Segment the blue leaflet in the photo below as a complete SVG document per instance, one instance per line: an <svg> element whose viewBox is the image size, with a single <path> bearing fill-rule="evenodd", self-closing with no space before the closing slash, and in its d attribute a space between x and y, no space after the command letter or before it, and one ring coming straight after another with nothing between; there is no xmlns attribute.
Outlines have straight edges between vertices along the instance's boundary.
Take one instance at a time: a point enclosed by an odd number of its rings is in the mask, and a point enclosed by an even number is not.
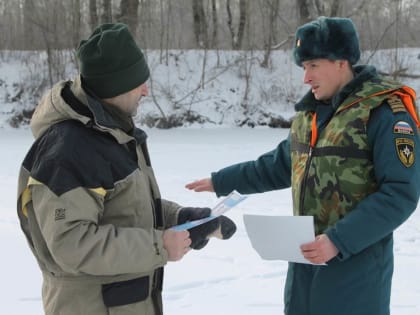
<svg viewBox="0 0 420 315"><path fill-rule="evenodd" d="M187 222L176 226L170 228L177 231L187 230L212 220L223 214L247 198L247 196L242 195L236 191L233 191L227 196L212 209L210 216L205 218Z"/></svg>

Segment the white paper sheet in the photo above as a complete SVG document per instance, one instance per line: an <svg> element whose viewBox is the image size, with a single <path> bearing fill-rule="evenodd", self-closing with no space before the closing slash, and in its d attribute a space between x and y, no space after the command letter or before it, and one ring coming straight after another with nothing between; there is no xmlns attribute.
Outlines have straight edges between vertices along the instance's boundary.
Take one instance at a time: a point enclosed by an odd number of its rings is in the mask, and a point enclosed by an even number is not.
<svg viewBox="0 0 420 315"><path fill-rule="evenodd" d="M247 233L253 247L261 257L266 260L283 260L292 262L312 264L302 256L300 249L300 245L306 243L314 241L315 237L314 230L313 216L272 216L252 215L246 214L243 217Z"/></svg>

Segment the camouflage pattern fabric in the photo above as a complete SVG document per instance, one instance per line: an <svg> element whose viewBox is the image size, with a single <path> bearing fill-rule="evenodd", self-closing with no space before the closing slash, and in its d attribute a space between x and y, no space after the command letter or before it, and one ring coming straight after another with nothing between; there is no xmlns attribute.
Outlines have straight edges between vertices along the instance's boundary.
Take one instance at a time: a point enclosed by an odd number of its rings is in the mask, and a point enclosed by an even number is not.
<svg viewBox="0 0 420 315"><path fill-rule="evenodd" d="M323 130L318 131L318 139L316 145L310 148L311 127L313 112L299 112L294 120L291 130L292 189L294 215L314 215L316 235L321 233L353 209L358 202L377 189L371 157L371 153L367 140L367 125L371 110L381 105L391 94L402 86L382 79L378 81L366 81L361 90L351 95L339 106L331 119Z"/></svg>

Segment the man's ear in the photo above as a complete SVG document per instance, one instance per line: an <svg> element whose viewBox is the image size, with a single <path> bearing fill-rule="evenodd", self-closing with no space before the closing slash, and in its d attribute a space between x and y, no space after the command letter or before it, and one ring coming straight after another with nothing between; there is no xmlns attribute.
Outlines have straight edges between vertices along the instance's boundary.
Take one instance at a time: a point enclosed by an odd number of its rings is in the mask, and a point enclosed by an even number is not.
<svg viewBox="0 0 420 315"><path fill-rule="evenodd" d="M337 62L341 70L342 69L351 68L351 66L348 60L341 59L343 60L337 60Z"/></svg>

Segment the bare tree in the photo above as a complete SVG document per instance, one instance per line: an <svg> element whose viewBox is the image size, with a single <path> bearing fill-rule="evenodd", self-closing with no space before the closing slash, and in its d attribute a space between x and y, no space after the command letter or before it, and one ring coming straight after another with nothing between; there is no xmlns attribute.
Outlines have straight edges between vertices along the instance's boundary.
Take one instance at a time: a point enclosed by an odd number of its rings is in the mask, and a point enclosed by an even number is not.
<svg viewBox="0 0 420 315"><path fill-rule="evenodd" d="M286 47L287 39L297 26L321 15L351 17L360 31L359 35L364 48L373 48L388 25L396 16L396 0L310 0L280 1L279 9L275 9L275 0L251 1L247 0L128 0L10 0L0 2L0 47L12 49L45 49L45 29L35 24L50 25L49 42L52 48L74 47L81 35L95 28L99 23L117 20L127 23L142 46L157 49L209 48L226 49L256 49L266 51L266 56L263 65L267 63L271 47ZM378 49L385 48L392 48L396 45L414 47L420 42L420 0L401 0L399 20L381 39ZM264 6L264 14L260 14L257 6ZM399 28L396 42L396 28ZM271 5L274 11L268 11ZM35 9L31 7L31 3L35 5Z"/></svg>
<svg viewBox="0 0 420 315"><path fill-rule="evenodd" d="M156 13L153 10L153 4L157 2L153 0L140 0L139 10L138 17L139 15L138 30L138 40L142 48L147 48L152 46L151 39L153 35L153 29L156 29L153 26L153 17Z"/></svg>
<svg viewBox="0 0 420 315"><path fill-rule="evenodd" d="M71 42L72 47L77 47L77 45L80 39L81 35L81 5L80 0L72 0L70 4L72 6L70 11L69 9L71 22L72 38L71 36L72 44Z"/></svg>
<svg viewBox="0 0 420 315"><path fill-rule="evenodd" d="M203 0L191 0L192 2L193 24L194 33L196 41L199 47L204 48L204 47L208 47L207 21L204 9Z"/></svg>
<svg viewBox="0 0 420 315"><path fill-rule="evenodd" d="M237 45L237 49L242 47L242 43L245 31L245 27L247 23L247 18L249 13L248 8L248 0L240 0L239 5L239 25L238 30Z"/></svg>
<svg viewBox="0 0 420 315"><path fill-rule="evenodd" d="M231 35L232 45L233 49L238 49L242 48L242 44L244 36L246 23L247 23L248 11L248 0L239 0L239 17L238 30L236 34L233 23L233 18L231 0L227 0L226 5L227 16L228 16L227 22L229 30Z"/></svg>
<svg viewBox="0 0 420 315"><path fill-rule="evenodd" d="M93 30L98 24L99 19L98 16L97 8L97 4L96 0L89 0L89 20L90 28Z"/></svg>
<svg viewBox="0 0 420 315"><path fill-rule="evenodd" d="M23 24L24 32L25 36L28 41L28 46L32 46L32 48L34 44L33 41L36 40L35 33L34 25L33 16L35 10L35 6L33 0L25 0L23 4Z"/></svg>
<svg viewBox="0 0 420 315"><path fill-rule="evenodd" d="M161 20L160 39L160 55L159 62L162 63L163 61L164 39L165 35L165 29L167 32L167 27L165 27L166 21L164 12L164 0L160 0L160 16ZM168 65L168 58L166 58L166 65Z"/></svg>
<svg viewBox="0 0 420 315"><path fill-rule="evenodd" d="M348 14L346 15L349 19L350 18L355 15L359 15L364 12L365 7L367 7L368 1L369 0L364 0L360 2L358 6L353 6L353 9L349 11L351 12L345 12Z"/></svg>
<svg viewBox="0 0 420 315"><path fill-rule="evenodd" d="M160 9L161 25L160 30L161 28L160 37L160 63L164 62L163 61L163 55L165 51L165 61L166 65L168 65L169 59L169 36L170 24L172 13L172 6L170 1L166 2L166 1L162 0L160 0ZM167 6L166 11L165 8L165 2Z"/></svg>
<svg viewBox="0 0 420 315"><path fill-rule="evenodd" d="M339 0L331 0L327 1L315 0L314 3L315 11L315 15L318 16L339 16L341 13L342 4L343 2Z"/></svg>
<svg viewBox="0 0 420 315"><path fill-rule="evenodd" d="M331 5L330 16L338 16L340 15L341 5L342 1L338 0L333 0L332 4Z"/></svg>
<svg viewBox="0 0 420 315"><path fill-rule="evenodd" d="M218 13L217 9L216 0L211 0L211 5L212 19L213 29L211 41L211 45L214 49L215 48L219 45L217 45L218 29Z"/></svg>
<svg viewBox="0 0 420 315"><path fill-rule="evenodd" d="M296 4L298 12L298 25L302 25L310 21L311 19L311 17L309 7L308 0L296 0ZM314 2L318 2L320 1L316 1Z"/></svg>
<svg viewBox="0 0 420 315"><path fill-rule="evenodd" d="M138 13L139 1L137 0L121 0L120 5L120 11L119 20L127 25L135 37L136 35L138 24Z"/></svg>
<svg viewBox="0 0 420 315"><path fill-rule="evenodd" d="M268 0L264 2L267 4L269 11L269 20L267 33L268 33L267 39L265 45L265 49L264 58L262 62L261 61L261 66L267 68L269 64L270 57L273 46L274 41L275 23L276 20L279 12L280 0Z"/></svg>
<svg viewBox="0 0 420 315"><path fill-rule="evenodd" d="M66 51L69 47L74 48L74 42L77 36L72 33L73 29L78 22L78 18L68 19L66 14L74 14L72 6L78 2L59 2L52 0L25 0L25 7L28 12L25 16L25 22L26 28L32 27L32 32L36 35L37 43L40 49L44 49L47 55L46 62L47 60L48 81L51 87L57 81L63 79L65 75L65 70L68 63L72 61ZM63 36L70 34L70 41L68 36ZM63 27L60 28L56 27L59 25ZM78 29L75 31L78 33Z"/></svg>
<svg viewBox="0 0 420 315"><path fill-rule="evenodd" d="M318 15L325 15L326 7L326 1L318 0L314 0L314 4L315 14ZM311 17L309 13L309 6L308 9L309 19L311 19ZM305 1L307 5L307 1Z"/></svg>
<svg viewBox="0 0 420 315"><path fill-rule="evenodd" d="M227 17L227 23L231 36L232 43L232 47L235 47L236 39L235 31L233 25L233 19L231 5L231 1L229 0L227 0L226 5Z"/></svg>
<svg viewBox="0 0 420 315"><path fill-rule="evenodd" d="M343 8L343 1L341 0L296 0L296 5L298 13L298 26L306 23L317 17L322 16L340 16L342 12ZM354 8L354 4L352 3L350 8Z"/></svg>
<svg viewBox="0 0 420 315"><path fill-rule="evenodd" d="M110 23L113 21L112 14L112 1L110 0L103 0L103 10L101 18L101 22L104 23Z"/></svg>

